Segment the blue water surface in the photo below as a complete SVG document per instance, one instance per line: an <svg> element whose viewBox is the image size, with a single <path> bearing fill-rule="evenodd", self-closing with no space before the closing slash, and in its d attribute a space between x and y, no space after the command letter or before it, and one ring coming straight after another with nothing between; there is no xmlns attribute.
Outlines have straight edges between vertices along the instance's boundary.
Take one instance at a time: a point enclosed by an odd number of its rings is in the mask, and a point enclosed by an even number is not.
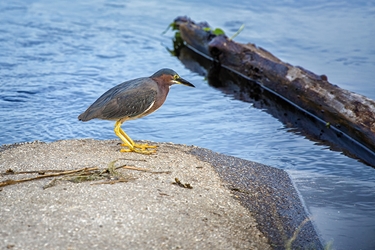
<svg viewBox="0 0 375 250"><path fill-rule="evenodd" d="M300 193L325 244L332 241L334 249L375 249L375 169L307 139L297 131L293 131L267 113L209 86L201 76L186 69L180 61L168 52L167 47L172 48L172 32L162 33L177 16L186 15L197 21L208 21L214 28L221 27L230 37L244 23L246 28L234 40L244 43L251 42L263 47L284 61L294 65L299 65L317 74L326 74L330 82L349 90L375 99L375 49L373 41L375 34L375 3L371 1L231 1L135 1L106 0L76 1L18 0L0 2L0 144L39 140L49 142L62 139L84 138L107 139L117 138L113 132L113 122L95 120L85 123L79 122L76 117L82 112L106 90L126 80L151 74L163 67L173 68L182 76L196 85L196 89L179 86L173 86L166 102L160 110L145 118L125 123L122 128L134 139L145 139L160 142L170 141L175 143L192 144L226 154L266 164L286 170L290 174Z"/></svg>

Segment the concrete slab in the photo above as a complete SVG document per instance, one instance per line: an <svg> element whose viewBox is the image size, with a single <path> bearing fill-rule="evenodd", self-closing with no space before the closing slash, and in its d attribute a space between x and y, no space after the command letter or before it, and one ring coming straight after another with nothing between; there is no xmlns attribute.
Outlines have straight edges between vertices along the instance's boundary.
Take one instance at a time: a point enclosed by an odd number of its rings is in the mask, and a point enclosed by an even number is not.
<svg viewBox="0 0 375 250"><path fill-rule="evenodd" d="M49 143L37 142L2 146L0 150L0 183L10 179L14 180L42 175L35 173L17 174L22 171L59 170L69 170L98 167L104 179L80 182L72 182L80 179L64 176L51 177L0 187L0 249L190 249L267 249L283 247L283 243L275 245L270 237L278 238L264 230L267 225L260 227L256 220L257 209L250 209L248 204L259 201L253 190L231 181L230 173L225 179L226 172L218 169L240 163L257 172L270 168L259 164L251 165L250 162L222 155L192 146L158 143L158 150L156 154L146 155L119 152L119 141L113 140L101 141L87 139L83 140L66 140ZM125 169L117 169L118 176L104 172L112 162L116 167L125 165L150 170L146 172ZM275 169L279 176L283 176L281 182L293 187L283 171ZM274 215L278 213L263 211L263 216ZM247 201L241 196L253 198ZM275 206L264 206L266 210ZM180 186L176 182L176 177L180 182ZM315 231L309 232L315 236ZM287 238L291 233L285 233ZM283 224L282 220L276 220Z"/></svg>

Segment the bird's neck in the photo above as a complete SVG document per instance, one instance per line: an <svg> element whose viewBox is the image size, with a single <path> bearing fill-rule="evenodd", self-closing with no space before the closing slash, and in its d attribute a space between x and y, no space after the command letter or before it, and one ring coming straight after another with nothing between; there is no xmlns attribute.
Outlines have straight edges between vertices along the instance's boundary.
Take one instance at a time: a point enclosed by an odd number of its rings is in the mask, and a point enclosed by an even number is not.
<svg viewBox="0 0 375 250"><path fill-rule="evenodd" d="M159 89L157 96L156 101L154 105L158 107L160 107L165 101L170 89L171 85L165 84L158 81L156 81L158 85Z"/></svg>

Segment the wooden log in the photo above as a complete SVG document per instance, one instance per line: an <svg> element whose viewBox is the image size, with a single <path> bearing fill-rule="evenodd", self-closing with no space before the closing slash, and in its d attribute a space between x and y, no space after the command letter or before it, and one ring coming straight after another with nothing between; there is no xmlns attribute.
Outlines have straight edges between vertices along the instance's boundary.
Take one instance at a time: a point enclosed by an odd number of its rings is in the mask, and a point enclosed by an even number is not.
<svg viewBox="0 0 375 250"><path fill-rule="evenodd" d="M301 67L291 65L282 61L264 49L253 44L241 44L229 39L224 35L214 35L209 27L208 23L196 23L186 17L179 17L175 19L175 24L184 42L196 50L212 58L224 66L256 81L262 86L271 90L320 119L326 122L327 126L343 133L356 141L372 154L375 154L375 101L368 98L362 95L345 90L328 82L327 76L323 75L317 75Z"/></svg>

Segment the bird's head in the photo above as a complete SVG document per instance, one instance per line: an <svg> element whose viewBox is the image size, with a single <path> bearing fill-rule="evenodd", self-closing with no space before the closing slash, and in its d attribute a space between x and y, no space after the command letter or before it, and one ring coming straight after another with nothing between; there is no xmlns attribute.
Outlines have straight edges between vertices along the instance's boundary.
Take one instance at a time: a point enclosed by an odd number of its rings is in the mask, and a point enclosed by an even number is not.
<svg viewBox="0 0 375 250"><path fill-rule="evenodd" d="M195 87L195 86L186 80L180 77L175 71L171 69L166 68L158 71L151 76L152 79L156 81L160 84L166 85L170 86L174 84L180 84L185 85L191 87Z"/></svg>

